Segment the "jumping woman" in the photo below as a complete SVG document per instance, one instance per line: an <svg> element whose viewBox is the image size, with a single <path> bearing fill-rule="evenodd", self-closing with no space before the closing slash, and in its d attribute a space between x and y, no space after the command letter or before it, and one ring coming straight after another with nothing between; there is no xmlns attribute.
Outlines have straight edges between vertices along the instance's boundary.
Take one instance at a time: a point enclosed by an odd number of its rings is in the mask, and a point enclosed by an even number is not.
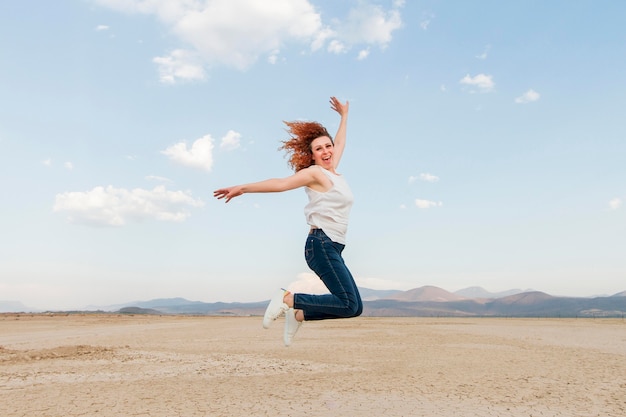
<svg viewBox="0 0 626 417"><path fill-rule="evenodd" d="M303 211L310 229L305 246L305 258L308 266L319 276L331 294L318 295L293 293L282 289L271 299L264 316L263 327L268 328L273 321L285 314L284 344L289 346L303 321L356 317L362 313L363 305L355 282L342 257L342 252L345 247L349 213L354 199L345 178L336 171L345 148L349 102L341 103L336 97L330 97L331 108L341 116L339 127L333 140L324 126L316 122L285 122L291 138L283 142L283 148L289 156L289 163L296 173L288 177L268 179L263 181L224 188L214 191L214 197L228 201L245 193L258 193L281 192L304 187L309 200Z"/></svg>

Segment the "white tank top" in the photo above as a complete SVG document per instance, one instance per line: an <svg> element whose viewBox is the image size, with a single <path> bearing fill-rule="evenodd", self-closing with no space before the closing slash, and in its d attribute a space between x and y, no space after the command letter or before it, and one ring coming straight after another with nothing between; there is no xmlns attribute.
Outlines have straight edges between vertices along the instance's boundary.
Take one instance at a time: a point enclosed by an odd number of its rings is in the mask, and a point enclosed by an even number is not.
<svg viewBox="0 0 626 417"><path fill-rule="evenodd" d="M322 171L331 181L333 185L327 192L321 192L305 187L309 202L304 209L305 216L308 224L314 227L322 229L327 236L333 241L338 243L345 244L349 215L353 202L353 195L345 179L342 175L337 175L319 166Z"/></svg>

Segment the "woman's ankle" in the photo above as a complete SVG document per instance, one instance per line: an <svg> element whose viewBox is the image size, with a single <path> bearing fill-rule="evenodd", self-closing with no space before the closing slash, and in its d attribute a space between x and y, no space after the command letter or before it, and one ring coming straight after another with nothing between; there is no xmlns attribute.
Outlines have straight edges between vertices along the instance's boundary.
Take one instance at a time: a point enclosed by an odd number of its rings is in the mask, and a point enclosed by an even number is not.
<svg viewBox="0 0 626 417"><path fill-rule="evenodd" d="M289 308L293 308L294 304L294 294L288 291L286 291L284 297L283 296L283 301Z"/></svg>

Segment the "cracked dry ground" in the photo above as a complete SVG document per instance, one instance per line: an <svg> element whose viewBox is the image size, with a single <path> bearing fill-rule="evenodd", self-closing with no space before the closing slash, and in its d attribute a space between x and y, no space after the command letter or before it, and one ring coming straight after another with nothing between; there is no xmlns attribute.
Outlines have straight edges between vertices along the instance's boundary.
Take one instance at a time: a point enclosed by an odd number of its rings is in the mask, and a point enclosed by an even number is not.
<svg viewBox="0 0 626 417"><path fill-rule="evenodd" d="M90 315L4 315L0 315L0 417L64 416L328 416L584 416L621 417L626 415L626 322L622 320L527 319L371 318L305 323L290 348L282 347L282 319L268 330L261 329L260 318Z"/></svg>

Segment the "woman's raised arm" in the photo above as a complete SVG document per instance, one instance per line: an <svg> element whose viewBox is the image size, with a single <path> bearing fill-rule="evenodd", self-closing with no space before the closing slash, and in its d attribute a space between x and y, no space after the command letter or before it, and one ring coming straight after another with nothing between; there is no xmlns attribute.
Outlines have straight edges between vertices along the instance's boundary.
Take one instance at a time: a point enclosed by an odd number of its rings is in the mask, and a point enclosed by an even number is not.
<svg viewBox="0 0 626 417"><path fill-rule="evenodd" d="M349 108L349 103L347 100L344 105L334 96L330 98L331 108L337 112L341 117L340 123L334 139L334 151L333 158L335 169L338 166L344 151L346 143L347 123Z"/></svg>

